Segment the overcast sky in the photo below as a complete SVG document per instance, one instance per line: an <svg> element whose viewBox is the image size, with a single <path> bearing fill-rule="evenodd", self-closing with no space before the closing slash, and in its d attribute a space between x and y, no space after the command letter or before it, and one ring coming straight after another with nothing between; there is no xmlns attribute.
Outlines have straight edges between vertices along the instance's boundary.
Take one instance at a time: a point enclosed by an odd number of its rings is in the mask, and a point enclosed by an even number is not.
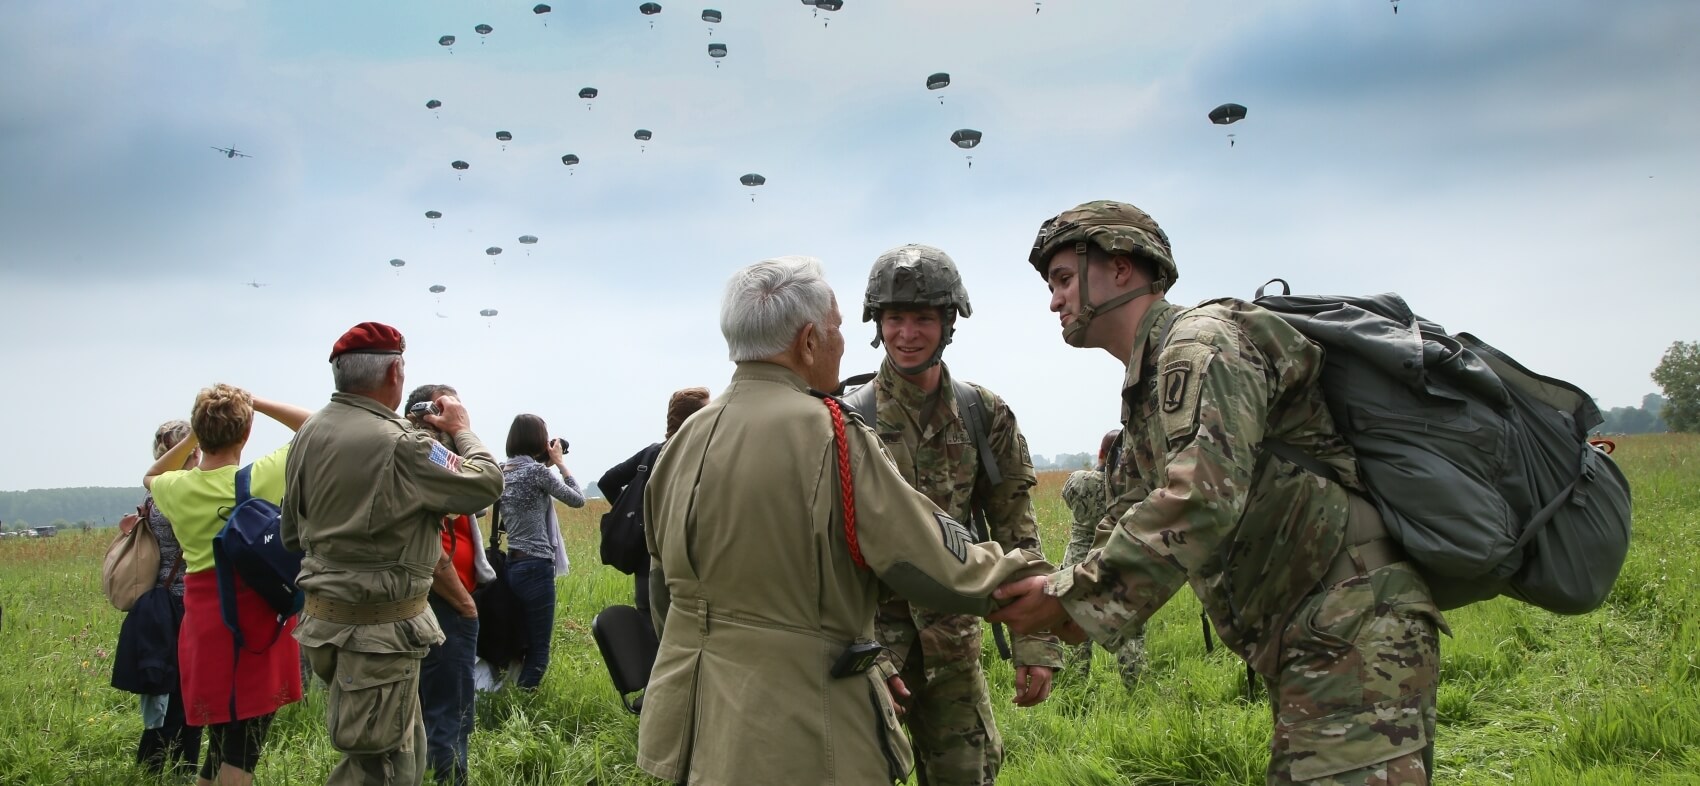
<svg viewBox="0 0 1700 786"><path fill-rule="evenodd" d="M1575 381L1609 406L1633 405L1656 388L1648 376L1671 341L1700 339L1693 228L1700 194L1698 4L1690 0L1496 2L1344 0L1235 1L1047 0L1037 15L1032 0L851 0L829 19L792 0L714 0L726 19L710 33L696 4L642 17L635 2L561 2L541 18L525 3L172 2L95 4L21 0L0 5L0 161L0 368L10 444L0 461L0 489L139 484L156 424L187 415L196 390L219 380L315 409L329 397L328 348L354 322L383 320L407 335L407 382L458 386L481 436L499 451L515 413L536 412L573 445L567 462L584 482L661 436L666 396L681 386L723 388L731 372L717 320L720 287L736 268L767 257L801 253L823 259L846 315L846 375L878 365L859 307L869 265L887 247L918 241L945 248L960 265L975 308L945 356L953 371L1006 397L1037 454L1090 451L1117 417L1120 368L1108 354L1067 348L1025 253L1041 220L1090 198L1129 200L1154 214L1172 238L1181 275L1173 301L1244 297L1277 275L1303 293L1401 292L1423 316L1483 337L1539 372ZM1230 100L1250 109L1231 129L1209 124L1207 111ZM267 422L256 429L249 458L284 442L286 430ZM980 148L961 152L947 138L962 126L984 132ZM951 87L930 93L923 82L935 70L952 74ZM768 178L753 192L737 182L748 171ZM229 159L209 148L233 145L254 157ZM707 43L729 47L717 69ZM600 89L589 109L578 89Z"/></svg>

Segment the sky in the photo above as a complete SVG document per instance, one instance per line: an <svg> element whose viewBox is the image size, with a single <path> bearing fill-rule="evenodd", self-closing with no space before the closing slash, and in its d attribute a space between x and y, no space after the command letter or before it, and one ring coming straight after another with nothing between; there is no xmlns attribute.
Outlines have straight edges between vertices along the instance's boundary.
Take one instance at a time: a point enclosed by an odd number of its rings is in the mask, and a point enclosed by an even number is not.
<svg viewBox="0 0 1700 786"><path fill-rule="evenodd" d="M188 414L197 389L222 381L315 410L330 396L329 346L355 322L386 321L407 336L407 383L457 386L480 436L499 453L514 415L534 412L571 443L568 466L585 483L662 435L668 393L687 385L723 389L733 370L717 325L721 287L738 267L788 253L821 258L846 316L845 375L878 367L860 305L870 263L885 249L915 241L944 248L959 265L975 309L944 356L954 375L987 386L1010 403L1034 453L1089 452L1118 416L1119 363L1102 351L1067 348L1027 253L1040 221L1088 199L1126 200L1152 213L1171 237L1181 276L1169 299L1184 304L1252 292L1276 276L1303 294L1401 293L1423 317L1484 338L1537 372L1576 382L1608 407L1638 405L1667 346L1700 338L1692 225L1699 194L1700 5L1688 0L1498 2L1317 0L1258 3L1192 0L1014 0L851 0L831 15L790 0L713 0L725 19L711 30L694 4L643 17L634 2L558 2L542 17L525 2L280 3L215 0L105 4L18 0L0 5L0 162L0 400L13 442L0 460L0 489L139 485L158 423ZM288 440L283 426L258 423L249 459ZM1209 124L1208 110L1230 100L1249 109L1231 128ZM980 129L985 141L969 152L948 142L956 128ZM925 78L949 71L952 85L932 93ZM211 147L234 146L253 157L229 159ZM754 190L738 182L752 171L768 179Z"/></svg>

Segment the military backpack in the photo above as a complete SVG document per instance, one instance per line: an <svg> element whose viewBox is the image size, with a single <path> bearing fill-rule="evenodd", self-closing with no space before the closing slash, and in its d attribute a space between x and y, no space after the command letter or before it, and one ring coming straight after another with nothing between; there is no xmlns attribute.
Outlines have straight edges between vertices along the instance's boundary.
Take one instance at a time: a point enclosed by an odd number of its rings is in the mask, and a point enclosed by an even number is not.
<svg viewBox="0 0 1700 786"><path fill-rule="evenodd" d="M1586 433L1603 420L1591 397L1571 383L1537 374L1470 333L1448 334L1441 326L1414 314L1400 296L1290 296L1285 280L1276 279L1258 289L1254 304L1276 313L1327 352L1320 383L1336 428L1355 450L1360 476L1392 536L1424 574L1441 609L1454 608L1503 594L1560 614L1581 614L1602 605L1624 564L1631 533L1631 495L1628 483L1606 452L1590 444ZM1317 474L1335 478L1334 470L1291 445L1268 438L1265 449ZM1279 281L1281 295L1264 295L1265 288Z"/></svg>

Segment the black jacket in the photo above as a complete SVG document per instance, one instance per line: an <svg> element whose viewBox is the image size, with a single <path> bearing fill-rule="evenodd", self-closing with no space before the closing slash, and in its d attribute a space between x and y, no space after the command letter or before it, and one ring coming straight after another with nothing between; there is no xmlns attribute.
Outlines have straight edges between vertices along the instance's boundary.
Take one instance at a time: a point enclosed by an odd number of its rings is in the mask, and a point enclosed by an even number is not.
<svg viewBox="0 0 1700 786"><path fill-rule="evenodd" d="M601 562L631 575L649 560L643 532L643 497L646 484L663 445L659 441L643 449L625 461L608 470L597 482L597 486L613 507L602 517L600 553Z"/></svg>
<svg viewBox="0 0 1700 786"><path fill-rule="evenodd" d="M160 695L174 693L178 687L177 649L178 631L183 612L183 601L164 586L157 586L141 596L123 620L114 657L111 684L116 689L142 695Z"/></svg>

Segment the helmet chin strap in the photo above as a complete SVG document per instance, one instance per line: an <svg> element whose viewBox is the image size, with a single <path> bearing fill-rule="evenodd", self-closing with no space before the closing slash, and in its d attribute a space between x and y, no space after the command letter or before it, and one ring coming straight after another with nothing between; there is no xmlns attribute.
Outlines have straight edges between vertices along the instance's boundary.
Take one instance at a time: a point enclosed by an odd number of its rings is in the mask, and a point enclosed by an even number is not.
<svg viewBox="0 0 1700 786"><path fill-rule="evenodd" d="M1071 346L1081 348L1085 346L1086 331L1092 319L1144 295L1154 293L1160 294L1166 291L1168 281L1161 277L1145 286L1112 297L1102 303L1092 304L1090 300L1087 271L1088 261L1088 245L1084 242L1076 243L1077 265L1077 276L1080 308L1071 320L1063 328L1063 340Z"/></svg>
<svg viewBox="0 0 1700 786"><path fill-rule="evenodd" d="M942 358L945 347L951 343L953 339L956 318L954 309L941 309L941 312L948 312L950 316L944 327L942 336L938 346L929 358L918 365L909 367L898 365L887 347L887 358L892 360L893 368L903 375L912 376L920 374L939 364ZM869 346L877 348L882 344L882 334L879 315L876 315L875 326L875 337Z"/></svg>

